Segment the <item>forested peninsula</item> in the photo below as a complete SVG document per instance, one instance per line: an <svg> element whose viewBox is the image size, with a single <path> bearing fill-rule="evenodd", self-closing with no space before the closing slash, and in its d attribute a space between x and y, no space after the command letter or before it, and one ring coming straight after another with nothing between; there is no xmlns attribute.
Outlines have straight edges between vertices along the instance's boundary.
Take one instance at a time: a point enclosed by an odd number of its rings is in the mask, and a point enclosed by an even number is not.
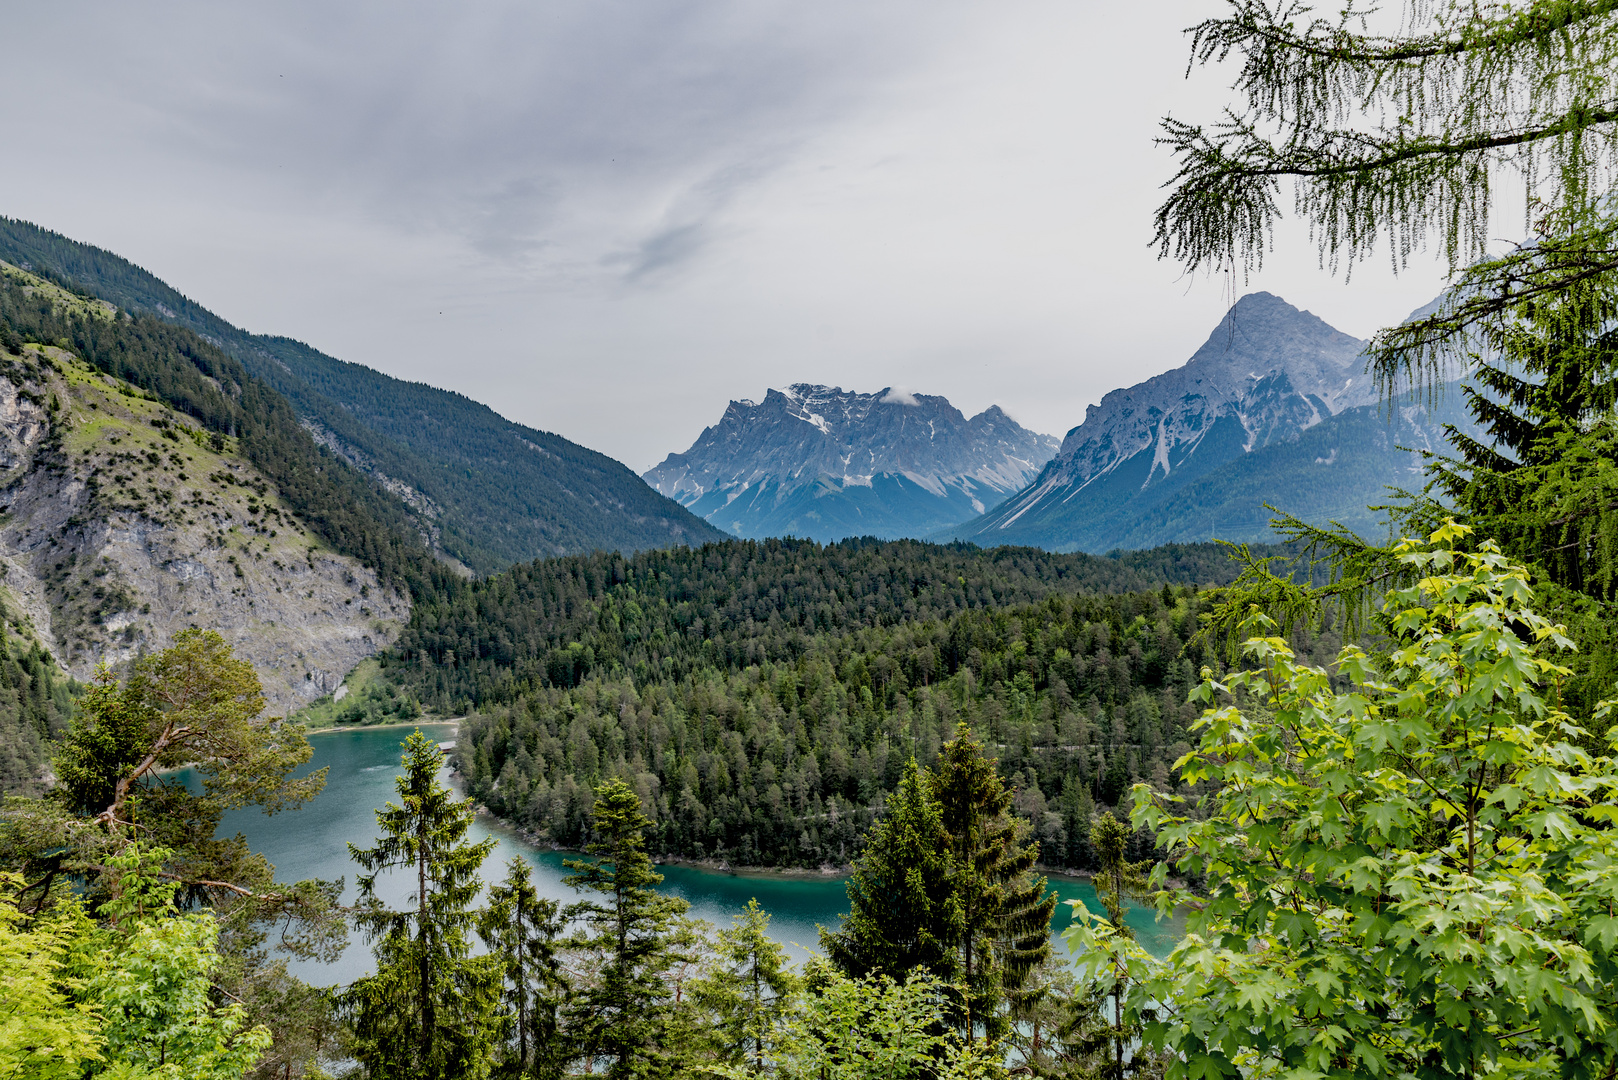
<svg viewBox="0 0 1618 1080"><path fill-rule="evenodd" d="M962 721L994 746L1022 816L1033 822L1046 866L1094 869L1088 829L1097 806L1114 807L1135 781L1172 784L1172 763L1191 747L1189 694L1203 665L1222 661L1198 634L1216 594L1163 580L1230 579L1237 567L1215 544L1163 549L1114 558L902 542L854 541L831 545L788 540L716 544L697 549L541 561L462 589L452 598L419 604L409 627L383 659L386 681L368 691L379 707L352 715L388 718L396 686L437 712L468 713L455 754L469 794L546 842L574 848L588 837L591 793L606 778L634 786L655 822L647 841L655 854L771 866L844 865L912 757L927 766ZM1336 637L1299 631L1300 644L1333 650Z"/></svg>

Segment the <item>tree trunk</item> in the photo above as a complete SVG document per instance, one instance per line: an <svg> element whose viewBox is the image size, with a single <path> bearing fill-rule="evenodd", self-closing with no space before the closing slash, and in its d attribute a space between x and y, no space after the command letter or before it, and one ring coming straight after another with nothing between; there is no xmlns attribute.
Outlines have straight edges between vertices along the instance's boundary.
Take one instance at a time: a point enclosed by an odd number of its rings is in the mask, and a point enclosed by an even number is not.
<svg viewBox="0 0 1618 1080"><path fill-rule="evenodd" d="M434 1040L435 1018L431 990L431 966L428 951L427 888L425 830L424 824L417 834L422 842L418 852L418 924L420 999L421 1004L420 1067L424 1076L431 1075L429 1071Z"/></svg>

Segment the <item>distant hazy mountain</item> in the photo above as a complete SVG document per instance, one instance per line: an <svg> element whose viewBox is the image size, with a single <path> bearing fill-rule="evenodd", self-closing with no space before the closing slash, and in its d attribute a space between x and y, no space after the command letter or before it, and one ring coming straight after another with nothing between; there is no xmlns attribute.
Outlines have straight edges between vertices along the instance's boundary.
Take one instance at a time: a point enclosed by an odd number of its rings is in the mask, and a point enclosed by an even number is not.
<svg viewBox="0 0 1618 1080"><path fill-rule="evenodd" d="M1387 501L1387 485L1416 486L1422 459L1403 449L1441 449L1443 421L1464 421L1457 399L1434 411L1414 406L1383 410L1361 355L1365 343L1266 292L1243 296L1186 365L1106 395L1066 437L1059 451L1030 486L984 516L947 533L982 544L1030 544L1058 550L1102 551L1208 539L1268 539L1266 502L1311 521L1334 519L1363 530L1374 529L1377 517L1366 506Z"/></svg>
<svg viewBox="0 0 1618 1080"><path fill-rule="evenodd" d="M672 454L643 476L648 484L715 525L746 538L791 535L825 541L863 535L891 538L921 536L987 512L1033 480L1058 447L1055 438L1025 430L995 405L969 419L942 397L885 390L869 395L800 382L784 390L770 389L762 402L732 401L718 423L706 429L687 452Z"/></svg>
<svg viewBox="0 0 1618 1080"><path fill-rule="evenodd" d="M235 357L249 373L286 397L313 438L409 507L419 529L439 556L487 574L536 557L610 549L629 551L720 539L724 534L654 492L622 463L557 436L509 421L486 406L457 393L396 379L361 365L341 361L289 338L251 334L230 324L139 267L115 255L24 222L0 217L0 259L69 281L76 287L135 314L149 314L191 329Z"/></svg>

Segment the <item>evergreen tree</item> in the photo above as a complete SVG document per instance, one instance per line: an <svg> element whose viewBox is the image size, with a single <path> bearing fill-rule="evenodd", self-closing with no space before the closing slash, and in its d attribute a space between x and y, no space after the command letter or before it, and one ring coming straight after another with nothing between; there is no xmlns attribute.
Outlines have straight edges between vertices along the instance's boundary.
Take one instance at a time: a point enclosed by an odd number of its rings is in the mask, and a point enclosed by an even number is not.
<svg viewBox="0 0 1618 1080"><path fill-rule="evenodd" d="M961 911L951 891L950 835L944 827L941 810L919 768L911 758L888 802L887 813L871 827L846 886L851 908L836 931L820 930L821 949L835 966L853 980L882 975L899 980L922 968L948 983L960 975L956 946L961 930Z"/></svg>
<svg viewBox="0 0 1618 1080"><path fill-rule="evenodd" d="M1550 580L1606 602L1618 591L1618 433L1611 419L1615 316L1618 312L1618 107L1618 10L1604 0L1410 3L1394 33L1371 31L1368 3L1352 0L1331 17L1310 18L1304 5L1232 0L1230 14L1194 28L1193 62L1239 60L1236 89L1246 103L1208 127L1166 119L1166 138L1182 164L1157 218L1159 250L1195 268L1244 272L1260 265L1281 213L1276 195L1285 180L1296 184L1295 205L1330 264L1359 260L1386 237L1397 264L1435 233L1451 266L1451 287L1431 310L1376 335L1367 354L1388 405L1399 404L1406 388L1435 392L1462 367L1475 365L1484 391L1468 393L1469 404L1497 446L1450 433L1460 460L1434 477L1453 507L1422 498L1395 511L1416 535L1433 532L1456 510ZM1324 590L1309 590L1255 558L1214 621L1234 644L1255 602L1279 618L1285 631L1319 617L1324 604L1346 614L1351 635L1381 612L1380 595L1416 581L1390 547L1283 516L1277 524L1332 579ZM1489 251L1492 188L1512 172L1523 181L1530 235L1503 255ZM1579 640L1611 655L1611 615L1573 597L1555 608ZM1610 662L1580 663L1575 714L1586 719L1613 672Z"/></svg>
<svg viewBox="0 0 1618 1080"><path fill-rule="evenodd" d="M518 856L509 861L506 879L489 890L487 906L478 919L478 932L501 966L504 983L504 1001L512 1020L511 1040L506 1047L509 1056L497 1063L496 1074L503 1077L558 1077L566 1061L560 1045L559 1010L567 989L557 951L557 939L562 930L557 902L537 895L527 862Z"/></svg>
<svg viewBox="0 0 1618 1080"><path fill-rule="evenodd" d="M437 745L417 730L403 744L403 773L395 781L401 804L389 803L376 814L382 836L375 847L365 849L349 844L350 856L368 872L359 876L360 898L355 920L373 944L378 973L356 980L346 994L356 1036L355 1054L372 1077L394 1080L461 1080L489 1075L493 1047L504 1033L500 1010L501 964L495 956L472 957L469 932L477 919L472 907L481 886L479 869L496 841L468 842L466 835L476 812L471 800L457 801L437 779L443 756ZM377 894L378 876L387 870L407 870L414 877L414 909L387 909Z"/></svg>
<svg viewBox="0 0 1618 1080"><path fill-rule="evenodd" d="M962 723L929 774L930 789L939 806L943 829L947 835L950 866L950 898L959 916L959 933L953 945L962 995L957 1023L969 1043L979 1030L991 1041L1003 1037L1024 1001L1023 991L1031 974L1050 953L1050 926L1057 895L1045 891L1045 879L1031 873L1040 855L1038 843L1023 843L1028 825L1011 814L1012 794L1004 785L995 761L985 756L982 746Z"/></svg>
<svg viewBox="0 0 1618 1080"><path fill-rule="evenodd" d="M699 985L695 997L715 1017L721 1060L731 1065L746 1065L755 1076L762 1074L773 1043L773 1036L800 982L790 968L785 949L768 936L770 916L760 908L755 897L743 912L733 917L734 926L719 932L716 951L717 968Z"/></svg>
<svg viewBox="0 0 1618 1080"><path fill-rule="evenodd" d="M568 1025L577 1052L589 1061L608 1059L607 1075L615 1079L664 1074L671 1065L662 1045L671 995L663 977L674 959L669 938L677 919L689 908L685 901L660 895L651 888L664 879L654 869L645 849L645 830L652 824L633 789L616 778L598 787L593 810L595 839L585 848L595 860L564 860L564 866L576 872L562 879L570 886L605 894L606 902L583 900L567 907L564 919L584 924L568 945L590 957L595 979L577 986L567 1008Z"/></svg>
<svg viewBox="0 0 1618 1080"><path fill-rule="evenodd" d="M1101 989L1093 983L1083 988L1073 999L1070 1016L1062 1031L1074 1059L1092 1062L1092 1070L1107 1080L1119 1080L1161 1067L1151 1055L1139 1053L1140 1024L1126 1017L1123 1007L1131 985L1128 973L1116 973ZM1130 829L1107 810L1094 821L1090 838L1100 865L1092 881L1114 935L1133 942L1134 932L1126 920L1129 898L1145 899L1149 894L1144 864L1126 860Z"/></svg>
<svg viewBox="0 0 1618 1080"><path fill-rule="evenodd" d="M1483 534L1498 538L1509 555L1535 565L1552 582L1606 601L1618 594L1618 517L1613 511L1618 490L1611 465L1616 441L1612 412L1618 394L1618 290L1580 281L1559 292L1520 304L1509 318L1486 322L1483 332L1487 350L1476 357L1470 379L1488 391L1464 387L1471 412L1492 439L1488 445L1451 428L1448 436L1460 459L1437 464L1436 484ZM1429 516L1442 520L1436 507Z"/></svg>

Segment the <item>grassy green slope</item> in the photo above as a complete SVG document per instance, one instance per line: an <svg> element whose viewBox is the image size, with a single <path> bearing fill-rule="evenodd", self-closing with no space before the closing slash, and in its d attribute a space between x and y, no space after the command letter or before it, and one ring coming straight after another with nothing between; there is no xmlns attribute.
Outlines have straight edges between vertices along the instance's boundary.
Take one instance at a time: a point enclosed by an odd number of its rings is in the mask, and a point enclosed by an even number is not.
<svg viewBox="0 0 1618 1080"><path fill-rule="evenodd" d="M657 493L623 464L557 436L512 423L488 408L459 394L392 378L358 364L339 361L297 341L240 330L137 266L113 254L17 220L0 218L0 258L54 275L125 310L185 326L217 343L253 375L288 399L300 417L331 432L363 466L421 492L437 509L438 543L444 551L484 574L537 557L604 549L629 551L722 539L723 533Z"/></svg>

